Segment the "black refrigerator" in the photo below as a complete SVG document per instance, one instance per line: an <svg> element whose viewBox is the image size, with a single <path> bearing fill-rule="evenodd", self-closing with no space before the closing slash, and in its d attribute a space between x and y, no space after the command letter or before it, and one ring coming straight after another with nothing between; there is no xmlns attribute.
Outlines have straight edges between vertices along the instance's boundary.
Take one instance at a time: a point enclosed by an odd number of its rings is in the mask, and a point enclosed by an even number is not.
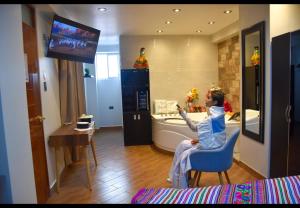
<svg viewBox="0 0 300 208"><path fill-rule="evenodd" d="M271 116L271 139L270 162L270 177L279 177L295 175L300 175L300 158L299 154L300 150L300 30L288 33L272 38L272 94L271 99L272 103Z"/></svg>
<svg viewBox="0 0 300 208"><path fill-rule="evenodd" d="M152 125L151 121L150 98L149 70L150 69L121 69L122 100L123 112L123 122L124 144L125 146L134 145L147 145L152 144Z"/></svg>

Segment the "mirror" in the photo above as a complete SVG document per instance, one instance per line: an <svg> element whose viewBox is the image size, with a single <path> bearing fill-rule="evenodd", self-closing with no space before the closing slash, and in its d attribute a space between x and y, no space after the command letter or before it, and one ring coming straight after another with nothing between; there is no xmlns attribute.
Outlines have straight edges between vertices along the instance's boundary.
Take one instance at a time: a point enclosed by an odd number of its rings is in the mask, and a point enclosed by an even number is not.
<svg viewBox="0 0 300 208"><path fill-rule="evenodd" d="M247 136L259 142L264 143L264 72L265 69L264 64L264 57L265 35L264 26L265 28L265 22L261 22L251 27L243 30L242 31L242 97L242 133Z"/></svg>

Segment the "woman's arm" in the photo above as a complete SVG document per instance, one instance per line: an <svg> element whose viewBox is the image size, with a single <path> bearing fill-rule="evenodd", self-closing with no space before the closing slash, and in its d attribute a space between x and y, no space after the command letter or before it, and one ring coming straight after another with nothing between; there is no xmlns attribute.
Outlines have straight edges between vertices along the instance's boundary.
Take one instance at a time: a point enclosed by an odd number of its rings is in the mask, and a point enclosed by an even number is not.
<svg viewBox="0 0 300 208"><path fill-rule="evenodd" d="M187 117L187 115L185 111L181 110L180 112L179 110L179 113L182 117L187 123L191 130L196 132L197 130L197 125L194 123L193 123L191 119Z"/></svg>

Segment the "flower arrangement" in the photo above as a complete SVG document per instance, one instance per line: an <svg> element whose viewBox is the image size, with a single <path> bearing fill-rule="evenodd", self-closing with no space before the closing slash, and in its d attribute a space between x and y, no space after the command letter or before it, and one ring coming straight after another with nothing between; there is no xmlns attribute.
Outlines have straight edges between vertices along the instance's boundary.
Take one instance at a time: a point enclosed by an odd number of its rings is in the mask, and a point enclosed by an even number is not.
<svg viewBox="0 0 300 208"><path fill-rule="evenodd" d="M198 110L197 102L199 98L199 94L197 89L196 88L192 88L187 94L186 99L186 103L188 112L197 112ZM200 112L200 109L199 110Z"/></svg>
<svg viewBox="0 0 300 208"><path fill-rule="evenodd" d="M199 94L197 89L196 88L192 88L187 94L186 102L194 102L198 100L199 98Z"/></svg>

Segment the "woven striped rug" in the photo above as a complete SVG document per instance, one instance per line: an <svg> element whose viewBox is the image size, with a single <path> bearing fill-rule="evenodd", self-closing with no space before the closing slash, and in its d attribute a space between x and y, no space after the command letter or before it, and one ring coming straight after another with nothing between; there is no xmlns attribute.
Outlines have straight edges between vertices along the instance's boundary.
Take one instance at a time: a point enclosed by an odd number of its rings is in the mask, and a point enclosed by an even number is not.
<svg viewBox="0 0 300 208"><path fill-rule="evenodd" d="M291 204L300 204L300 176L291 176L289 177L259 180L242 184L222 185L197 188L180 189L168 188L144 188L139 190L132 199L131 203L134 204Z"/></svg>

